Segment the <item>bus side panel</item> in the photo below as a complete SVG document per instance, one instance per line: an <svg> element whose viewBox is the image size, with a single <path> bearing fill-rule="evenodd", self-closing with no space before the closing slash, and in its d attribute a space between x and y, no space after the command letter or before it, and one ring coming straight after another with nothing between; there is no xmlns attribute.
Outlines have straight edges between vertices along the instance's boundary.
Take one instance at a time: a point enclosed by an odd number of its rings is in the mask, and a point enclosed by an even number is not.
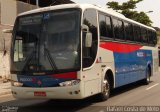
<svg viewBox="0 0 160 112"><path fill-rule="evenodd" d="M100 47L99 54L99 56L100 60L99 60L101 64L102 74L101 79L102 77L102 82L105 76L107 71L110 70L112 71L113 75L113 81L114 79L113 85L115 88L115 69L114 56L113 51L103 48Z"/></svg>
<svg viewBox="0 0 160 112"><path fill-rule="evenodd" d="M106 72L108 69L112 70L114 76L115 71L114 73L114 59L113 52L102 48L99 48L97 59L97 61L94 65L93 63L93 67L90 67L92 68L84 71L82 71L81 78L83 82L82 88L84 88L84 92L83 94L84 96L82 97L86 97L102 92L102 83L106 74Z"/></svg>
<svg viewBox="0 0 160 112"><path fill-rule="evenodd" d="M151 50L135 50L137 51L121 53L122 52L114 52L115 64L116 72L115 79L116 87L119 87L124 85L127 84L143 79L146 77L146 73L147 67L149 64L152 65L152 54Z"/></svg>
<svg viewBox="0 0 160 112"><path fill-rule="evenodd" d="M96 65L95 63L91 69L83 70L81 73L81 81L83 81L82 84L83 84L82 87L83 90L82 91L83 93L82 94L83 98L88 97L101 92L101 77L100 73L101 75L101 70L100 66L102 66L98 63L96 63Z"/></svg>

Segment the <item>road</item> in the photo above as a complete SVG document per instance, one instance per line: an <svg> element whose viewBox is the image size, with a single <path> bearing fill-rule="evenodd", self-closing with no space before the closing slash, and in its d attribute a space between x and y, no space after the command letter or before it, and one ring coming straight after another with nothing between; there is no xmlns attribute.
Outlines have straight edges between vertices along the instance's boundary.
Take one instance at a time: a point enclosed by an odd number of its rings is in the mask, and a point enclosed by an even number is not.
<svg viewBox="0 0 160 112"><path fill-rule="evenodd" d="M113 92L110 99L106 101L102 102L100 102L95 98L97 97L92 97L82 100L19 100L15 99L10 95L8 95L0 96L0 105L3 106L12 106L17 107L17 111L20 112L75 112L73 111L80 112L106 112L101 110L106 109L107 106L160 106L160 74L155 76L154 75L151 79L151 83L149 85L145 85L141 82L139 82L122 87L115 90Z"/></svg>

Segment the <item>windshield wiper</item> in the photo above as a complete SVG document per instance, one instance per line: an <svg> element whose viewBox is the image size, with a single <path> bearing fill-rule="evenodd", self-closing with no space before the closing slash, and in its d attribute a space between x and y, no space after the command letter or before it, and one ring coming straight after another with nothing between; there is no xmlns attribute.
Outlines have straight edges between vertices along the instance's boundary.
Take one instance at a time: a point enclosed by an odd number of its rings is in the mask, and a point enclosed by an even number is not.
<svg viewBox="0 0 160 112"><path fill-rule="evenodd" d="M58 70L54 60L51 55L48 49L46 47L44 48L48 58L51 65L54 70L57 71Z"/></svg>
<svg viewBox="0 0 160 112"><path fill-rule="evenodd" d="M27 58L25 62L26 62L23 67L22 72L25 71L26 67L31 60L34 55L34 52L36 51L33 50L28 58Z"/></svg>

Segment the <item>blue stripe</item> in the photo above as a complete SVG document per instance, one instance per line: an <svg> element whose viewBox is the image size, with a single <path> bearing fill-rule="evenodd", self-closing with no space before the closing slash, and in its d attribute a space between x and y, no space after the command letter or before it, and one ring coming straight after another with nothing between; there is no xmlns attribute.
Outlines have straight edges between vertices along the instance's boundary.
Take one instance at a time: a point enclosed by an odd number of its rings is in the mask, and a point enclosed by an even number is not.
<svg viewBox="0 0 160 112"><path fill-rule="evenodd" d="M138 50L133 52L127 53L120 53L114 52L115 66L116 71L115 76L115 83L116 87L123 86L123 85L131 83L145 78L146 76L146 70L148 65L151 65L152 67L152 51L150 50Z"/></svg>
<svg viewBox="0 0 160 112"><path fill-rule="evenodd" d="M23 83L25 87L54 87L59 86L59 83L70 80L74 80L70 78L65 79L67 78L56 78L49 76L45 75L47 76L28 76L24 74L25 75L17 75L18 79L18 83L19 82Z"/></svg>

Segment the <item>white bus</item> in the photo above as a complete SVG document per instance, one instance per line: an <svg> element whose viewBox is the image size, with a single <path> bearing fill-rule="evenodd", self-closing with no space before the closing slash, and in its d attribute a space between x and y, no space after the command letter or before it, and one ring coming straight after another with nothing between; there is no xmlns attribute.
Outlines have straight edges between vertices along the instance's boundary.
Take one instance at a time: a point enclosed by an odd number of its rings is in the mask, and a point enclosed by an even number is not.
<svg viewBox="0 0 160 112"><path fill-rule="evenodd" d="M82 99L97 94L101 100L105 100L109 98L110 92L112 89L131 83L141 80L148 84L152 75L158 73L158 49L156 46L157 42L156 31L152 28L126 18L120 14L94 5L86 4L68 4L66 5L60 5L47 7L34 10L20 14L16 20L12 34L11 57L11 65L12 93L15 98L34 99L44 98L47 99Z"/></svg>

